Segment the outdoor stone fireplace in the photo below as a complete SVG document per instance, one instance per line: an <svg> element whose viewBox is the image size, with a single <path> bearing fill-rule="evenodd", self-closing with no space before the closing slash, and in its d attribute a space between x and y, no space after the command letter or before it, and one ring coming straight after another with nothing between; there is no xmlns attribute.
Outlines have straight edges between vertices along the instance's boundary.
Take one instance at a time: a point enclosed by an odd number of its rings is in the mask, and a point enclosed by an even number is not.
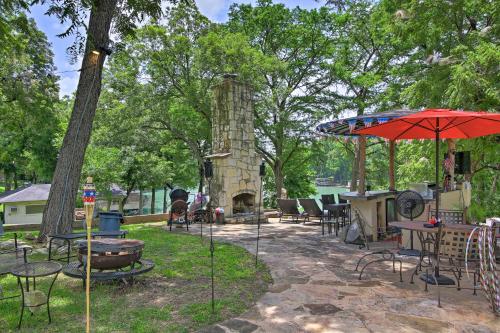
<svg viewBox="0 0 500 333"><path fill-rule="evenodd" d="M213 100L212 104L213 114L212 129L213 151L211 158L213 162L213 169L214 173L210 192L213 207L223 207L227 223L250 222L256 220L257 207L262 201L258 192L260 188L259 166L261 161L255 149L253 101L253 92L250 86L238 81L236 75L225 75L223 81L213 88Z"/></svg>

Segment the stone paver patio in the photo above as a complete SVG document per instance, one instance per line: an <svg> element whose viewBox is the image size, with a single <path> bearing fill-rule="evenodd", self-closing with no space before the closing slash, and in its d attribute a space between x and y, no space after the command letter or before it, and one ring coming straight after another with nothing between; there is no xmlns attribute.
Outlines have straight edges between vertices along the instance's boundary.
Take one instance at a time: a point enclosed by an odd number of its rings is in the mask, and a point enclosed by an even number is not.
<svg viewBox="0 0 500 333"><path fill-rule="evenodd" d="M475 297L469 289L461 290L442 288L442 308L438 308L436 288L430 285L430 292L425 292L423 282L417 279L415 284L409 284L410 271L414 265L407 259L403 266L403 283L399 282L398 274L392 273L391 264L371 266L360 282L354 269L358 258L365 252L352 245L346 245L333 236L320 236L320 227L272 223L261 226L260 258L269 266L274 282L268 292L259 299L256 305L240 316L202 330L202 332L356 332L431 332L500 333L500 319L492 314L481 291ZM255 252L256 225L239 225L214 226L214 235L218 241L227 241L244 247L251 252ZM199 233L198 226L193 226L189 232ZM465 277L464 286L471 286ZM206 225L203 232L208 233Z"/></svg>

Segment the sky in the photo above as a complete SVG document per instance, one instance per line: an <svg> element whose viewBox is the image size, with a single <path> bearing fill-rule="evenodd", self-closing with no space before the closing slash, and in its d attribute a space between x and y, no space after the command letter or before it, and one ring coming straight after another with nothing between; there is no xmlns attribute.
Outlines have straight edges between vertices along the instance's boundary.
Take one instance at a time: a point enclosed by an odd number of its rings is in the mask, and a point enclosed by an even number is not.
<svg viewBox="0 0 500 333"><path fill-rule="evenodd" d="M71 65L66 49L70 46L73 41L73 37L61 38L56 36L65 31L68 25L63 25L54 17L50 17L45 14L47 6L36 5L31 7L31 13L28 15L34 18L37 24L38 28L46 34L49 41L51 43L54 54L54 60L60 80L60 96L71 95L75 90L78 82L80 62ZM200 12L213 21L221 23L227 21L229 8L232 3L256 3L256 0L196 0ZM298 6L307 9L318 8L325 1L307 0L275 0L274 3L283 3L291 8Z"/></svg>

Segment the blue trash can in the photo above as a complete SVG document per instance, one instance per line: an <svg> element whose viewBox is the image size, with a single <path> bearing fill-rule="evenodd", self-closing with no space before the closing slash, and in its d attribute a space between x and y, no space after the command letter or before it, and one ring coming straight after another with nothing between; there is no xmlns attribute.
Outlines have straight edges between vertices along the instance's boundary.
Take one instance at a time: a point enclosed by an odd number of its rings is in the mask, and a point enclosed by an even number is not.
<svg viewBox="0 0 500 333"><path fill-rule="evenodd" d="M123 214L122 214L118 212L100 212L99 215L99 230L102 231L119 231L120 229L120 224L123 219Z"/></svg>

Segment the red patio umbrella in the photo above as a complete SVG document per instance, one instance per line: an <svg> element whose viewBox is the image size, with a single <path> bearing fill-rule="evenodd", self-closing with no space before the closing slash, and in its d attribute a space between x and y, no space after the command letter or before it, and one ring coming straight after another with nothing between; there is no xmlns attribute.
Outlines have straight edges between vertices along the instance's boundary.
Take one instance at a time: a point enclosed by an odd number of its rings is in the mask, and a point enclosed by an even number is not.
<svg viewBox="0 0 500 333"><path fill-rule="evenodd" d="M459 111L447 109L426 109L426 110L391 120L385 123L358 130L354 132L358 134L374 135L387 138L391 140L406 139L416 139L471 138L500 133L500 113L498 113Z"/></svg>
<svg viewBox="0 0 500 333"><path fill-rule="evenodd" d="M436 188L436 218L439 218L439 140L445 138L449 139L472 138L495 134L500 134L500 113L476 112L462 111L447 109L426 109L426 110L391 120L385 123L368 127L354 131L355 134L366 135L372 135L386 138L391 140L406 139L435 139L436 143L436 162L435 166Z"/></svg>

